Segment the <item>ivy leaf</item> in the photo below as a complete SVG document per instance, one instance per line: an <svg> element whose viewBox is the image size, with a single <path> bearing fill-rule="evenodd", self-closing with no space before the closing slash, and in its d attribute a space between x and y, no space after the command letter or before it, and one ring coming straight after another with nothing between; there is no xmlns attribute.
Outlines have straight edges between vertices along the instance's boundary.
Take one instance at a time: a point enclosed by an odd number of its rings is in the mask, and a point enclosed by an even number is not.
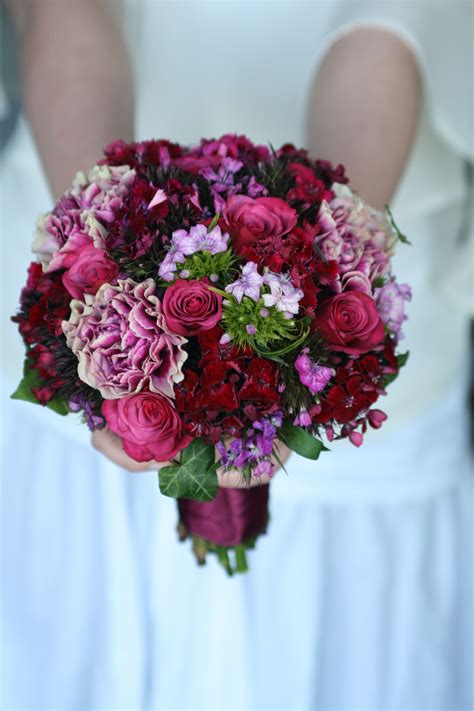
<svg viewBox="0 0 474 711"><path fill-rule="evenodd" d="M33 392L33 388L40 387L44 384L41 380L37 370L31 367L31 360L27 357L24 362L23 377L14 393L10 397L13 399L21 400L37 404L41 404ZM52 410L58 414L64 416L70 412L67 401L59 395L55 395L45 406Z"/></svg>
<svg viewBox="0 0 474 711"><path fill-rule="evenodd" d="M184 498L202 501L210 501L216 497L218 490L218 481L216 472L219 462L215 462L215 448L199 438L192 441L186 448L181 451L180 462L160 469L158 474L159 478L159 487L162 494L175 498Z"/></svg>
<svg viewBox="0 0 474 711"><path fill-rule="evenodd" d="M396 224L394 220L393 216L388 206L389 205L385 205L385 208L389 216L391 223L397 234L398 239L403 243L406 244L410 245L412 244L408 239L400 230Z"/></svg>
<svg viewBox="0 0 474 711"><path fill-rule="evenodd" d="M383 381L383 386L384 388L388 385L392 383L398 376L401 369L406 363L409 357L410 351L397 355L397 359L398 369L396 373L389 374Z"/></svg>
<svg viewBox="0 0 474 711"><path fill-rule="evenodd" d="M317 460L322 451L329 451L320 440L317 439L302 428L294 425L289 420L285 420L279 432L278 438L291 449L298 454L308 459Z"/></svg>

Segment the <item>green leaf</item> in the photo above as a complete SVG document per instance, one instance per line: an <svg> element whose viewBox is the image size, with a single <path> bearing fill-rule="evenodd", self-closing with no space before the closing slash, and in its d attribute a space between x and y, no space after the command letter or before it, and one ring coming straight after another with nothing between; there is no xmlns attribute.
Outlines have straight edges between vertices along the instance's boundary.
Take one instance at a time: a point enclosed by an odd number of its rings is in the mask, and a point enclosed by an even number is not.
<svg viewBox="0 0 474 711"><path fill-rule="evenodd" d="M406 352L398 355L397 357L398 371L395 373L387 375L383 382L383 386L384 388L388 385L392 383L398 376L400 371L405 365L409 357L410 351Z"/></svg>
<svg viewBox="0 0 474 711"><path fill-rule="evenodd" d="M175 498L184 498L202 501L210 501L216 497L218 491L217 468L220 462L215 462L215 451L213 446L199 438L192 441L186 448L181 451L180 462L160 469L159 474L159 487L162 494Z"/></svg>
<svg viewBox="0 0 474 711"><path fill-rule="evenodd" d="M389 216L391 223L397 234L398 239L403 243L406 244L410 245L412 244L408 239L400 230L396 224L388 205L385 205L385 208Z"/></svg>
<svg viewBox="0 0 474 711"><path fill-rule="evenodd" d="M37 404L41 404L33 392L33 388L39 387L43 384L37 370L31 367L30 359L27 357L24 362L23 377L14 393L12 393L11 398L25 401ZM45 406L63 416L67 415L70 411L66 400L59 395L55 395Z"/></svg>
<svg viewBox="0 0 474 711"><path fill-rule="evenodd" d="M373 287L375 288L379 288L383 287L386 281L384 277L380 277L379 275L373 282Z"/></svg>
<svg viewBox="0 0 474 711"><path fill-rule="evenodd" d="M329 451L320 440L317 439L302 428L294 425L289 420L285 420L279 432L278 438L291 449L298 454L308 459L317 460L322 451Z"/></svg>
<svg viewBox="0 0 474 711"><path fill-rule="evenodd" d="M208 233L212 231L217 224L220 218L220 212L217 212L213 218L211 222L208 227Z"/></svg>

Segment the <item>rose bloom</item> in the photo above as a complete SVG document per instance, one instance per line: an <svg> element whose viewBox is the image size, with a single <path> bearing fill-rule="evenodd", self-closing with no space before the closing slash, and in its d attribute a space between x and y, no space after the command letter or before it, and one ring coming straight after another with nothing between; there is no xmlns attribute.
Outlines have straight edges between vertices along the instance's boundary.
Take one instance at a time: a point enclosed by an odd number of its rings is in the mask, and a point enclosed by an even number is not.
<svg viewBox="0 0 474 711"><path fill-rule="evenodd" d="M327 301L318 309L313 324L322 334L324 338L334 351L339 351L354 355L358 355L367 352L380 343L384 337L384 326L372 297L360 291L351 291L338 294Z"/></svg>
<svg viewBox="0 0 474 711"><path fill-rule="evenodd" d="M102 405L102 413L106 420L109 429L120 437L124 451L134 460L140 462L155 460L160 462L172 459L178 452L189 444L192 438L183 432L181 419L168 399L161 395L149 392L141 392L130 396L113 400L105 400Z"/></svg>
<svg viewBox="0 0 474 711"><path fill-rule="evenodd" d="M222 314L222 297L209 289L207 280L189 280L179 279L166 289L163 300L163 313L170 331L185 336L192 336L202 331L211 329L220 321Z"/></svg>
<svg viewBox="0 0 474 711"><path fill-rule="evenodd" d="M90 294L95 294L99 287L103 284L110 281L117 276L119 270L117 264L109 258L104 250L97 249L92 243L81 250L77 259L72 265L69 270L64 273L62 279L64 285L73 298L81 300L85 293Z"/></svg>
<svg viewBox="0 0 474 711"><path fill-rule="evenodd" d="M277 238L291 231L297 223L297 212L282 199L273 197L262 197L254 199L244 195L232 195L228 200L222 215L233 238L233 245L237 253L241 253L243 249L251 247L256 240L267 237Z"/></svg>
<svg viewBox="0 0 474 711"><path fill-rule="evenodd" d="M188 354L182 349L187 340L170 331L163 314L161 302L155 294L156 286L152 278L138 284L130 279L124 280L119 279L116 286L105 284L100 287L95 296L85 294L84 301L72 300L69 320L63 321L62 326L68 345L78 358L78 375L82 380L100 391L105 399L119 398L146 389L170 397L174 397L174 384L183 379L182 366Z"/></svg>

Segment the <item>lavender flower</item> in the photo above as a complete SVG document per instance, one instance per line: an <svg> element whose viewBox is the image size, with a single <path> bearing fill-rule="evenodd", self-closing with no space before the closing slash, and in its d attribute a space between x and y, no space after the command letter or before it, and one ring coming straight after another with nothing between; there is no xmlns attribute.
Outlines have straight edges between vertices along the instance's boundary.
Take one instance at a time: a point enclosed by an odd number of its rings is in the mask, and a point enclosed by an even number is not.
<svg viewBox="0 0 474 711"><path fill-rule="evenodd" d="M222 345L226 345L230 343L231 341L232 340L230 335L226 333L224 333L221 337L219 341L219 344Z"/></svg>
<svg viewBox="0 0 474 711"><path fill-rule="evenodd" d="M159 267L158 273L161 278L166 281L171 281L176 277L177 264L186 262L186 257L200 251L208 251L212 254L216 254L227 250L227 244L229 237L228 233L222 234L220 227L216 226L209 233L205 224L198 224L190 228L189 232L183 229L176 230L172 233L171 246L165 257Z"/></svg>
<svg viewBox="0 0 474 711"><path fill-rule="evenodd" d="M288 318L298 313L299 309L299 302L304 296L303 291L294 287L288 274L284 275L280 275L269 271L265 273L263 280L270 288L271 293L262 295L266 307L275 306L278 311L285 312L289 315Z"/></svg>
<svg viewBox="0 0 474 711"><path fill-rule="evenodd" d="M314 395L323 390L335 372L332 368L319 365L310 359L308 355L309 348L305 348L298 356L295 361L295 367L299 375L300 380L308 389Z"/></svg>
<svg viewBox="0 0 474 711"><path fill-rule="evenodd" d="M257 264L253 262L247 262L242 269L242 274L240 278L225 287L225 291L232 294L238 303L241 303L243 296L247 296L256 301L258 301L260 297L260 290L263 283L263 277L257 272Z"/></svg>
<svg viewBox="0 0 474 711"><path fill-rule="evenodd" d="M191 255L199 251L208 251L212 254L216 254L227 250L229 234L227 233L222 234L220 227L216 225L209 233L205 224L199 224L190 228L189 233L184 230L176 230L172 235L172 245L176 250L184 255Z"/></svg>
<svg viewBox="0 0 474 711"><path fill-rule="evenodd" d="M184 255L180 252L172 245L160 265L158 270L158 274L164 281L172 281L175 277L178 263L183 263L185 259Z"/></svg>

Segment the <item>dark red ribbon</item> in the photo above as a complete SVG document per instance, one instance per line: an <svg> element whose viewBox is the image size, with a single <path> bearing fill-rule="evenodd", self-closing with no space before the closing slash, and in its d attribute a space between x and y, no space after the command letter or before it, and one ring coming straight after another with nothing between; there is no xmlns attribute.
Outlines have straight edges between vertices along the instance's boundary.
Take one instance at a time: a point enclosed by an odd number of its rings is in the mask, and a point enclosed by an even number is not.
<svg viewBox="0 0 474 711"><path fill-rule="evenodd" d="M224 546L237 546L265 531L268 518L269 484L263 484L247 489L219 488L217 497L213 500L208 502L203 502L186 499L178 499L178 507L180 520L189 534L200 537L217 545Z"/></svg>

